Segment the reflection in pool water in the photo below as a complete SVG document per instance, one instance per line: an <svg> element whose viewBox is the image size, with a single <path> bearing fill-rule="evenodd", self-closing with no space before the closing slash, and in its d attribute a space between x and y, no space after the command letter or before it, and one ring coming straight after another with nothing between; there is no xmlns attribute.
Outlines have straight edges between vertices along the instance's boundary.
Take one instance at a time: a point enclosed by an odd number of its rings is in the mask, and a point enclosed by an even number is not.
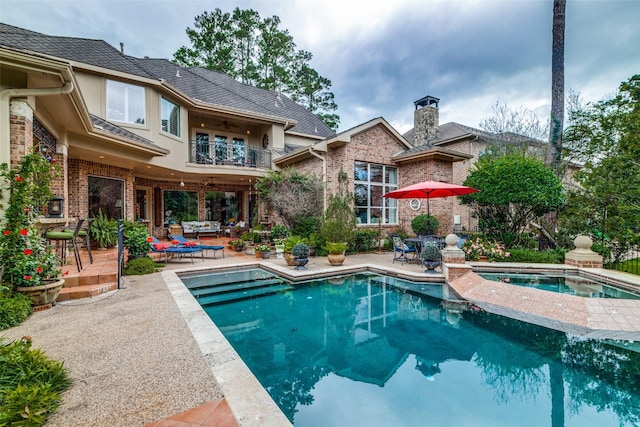
<svg viewBox="0 0 640 427"><path fill-rule="evenodd" d="M640 295L622 290L603 282L594 280L578 275L571 275L544 273L507 273L485 272L477 272L480 276L486 279L494 281L499 281L519 286L529 287L554 292L592 298L610 298L633 299L640 299Z"/></svg>
<svg viewBox="0 0 640 427"><path fill-rule="evenodd" d="M419 297L395 287L405 281L371 274L349 276L342 284L331 284L324 280L298 285L295 289L256 298L206 307L206 311L283 411L296 426L408 426L424 425L445 426L562 426L566 425L597 426L637 425L640 421L640 355L631 349L632 343L588 340L442 301L432 297Z"/></svg>

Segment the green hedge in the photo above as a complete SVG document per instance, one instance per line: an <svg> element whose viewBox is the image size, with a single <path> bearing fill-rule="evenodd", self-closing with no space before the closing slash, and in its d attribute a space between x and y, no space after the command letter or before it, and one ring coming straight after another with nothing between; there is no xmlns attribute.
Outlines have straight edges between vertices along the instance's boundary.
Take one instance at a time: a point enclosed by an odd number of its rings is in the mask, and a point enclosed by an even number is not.
<svg viewBox="0 0 640 427"><path fill-rule="evenodd" d="M526 249L506 249L510 254L510 256L504 260L505 262L528 263L540 263L563 264L565 255L568 250L562 249L548 250L540 252L536 250Z"/></svg>

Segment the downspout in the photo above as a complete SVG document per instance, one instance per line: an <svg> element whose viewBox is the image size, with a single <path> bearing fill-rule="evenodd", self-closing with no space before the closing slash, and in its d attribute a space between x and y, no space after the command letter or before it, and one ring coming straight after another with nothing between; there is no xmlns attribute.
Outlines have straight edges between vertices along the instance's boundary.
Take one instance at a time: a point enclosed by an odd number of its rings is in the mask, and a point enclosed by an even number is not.
<svg viewBox="0 0 640 427"><path fill-rule="evenodd" d="M323 194L323 215L326 210L327 202L327 180L326 176L327 172L326 159L320 155L315 152L311 146L308 152L315 157L319 158L322 162L322 172Z"/></svg>
<svg viewBox="0 0 640 427"><path fill-rule="evenodd" d="M14 89L5 89L0 91L0 163L6 163L11 166L10 135L10 102L11 98L25 97L30 96L44 96L65 94L70 93L73 89L73 83L70 81L65 81L65 85L60 87L46 88ZM5 211L0 208L0 215ZM4 198L6 194L1 195Z"/></svg>
<svg viewBox="0 0 640 427"><path fill-rule="evenodd" d="M0 92L0 163L6 163L10 165L10 102L11 98L34 96L44 96L65 94L70 93L73 89L73 83L70 81L66 81L63 87L46 88L16 89L5 89Z"/></svg>

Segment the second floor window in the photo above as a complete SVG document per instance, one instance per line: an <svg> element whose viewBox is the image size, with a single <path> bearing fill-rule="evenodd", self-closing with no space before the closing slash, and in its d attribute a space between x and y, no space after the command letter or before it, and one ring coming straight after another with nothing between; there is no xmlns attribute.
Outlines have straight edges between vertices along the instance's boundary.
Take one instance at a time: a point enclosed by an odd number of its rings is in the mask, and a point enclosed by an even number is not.
<svg viewBox="0 0 640 427"><path fill-rule="evenodd" d="M107 80L107 120L116 121L141 125L145 124L145 91L144 87L124 83L110 80Z"/></svg>
<svg viewBox="0 0 640 427"><path fill-rule="evenodd" d="M161 121L162 131L173 135L179 137L180 135L180 107L176 104L163 97L162 96L161 103Z"/></svg>

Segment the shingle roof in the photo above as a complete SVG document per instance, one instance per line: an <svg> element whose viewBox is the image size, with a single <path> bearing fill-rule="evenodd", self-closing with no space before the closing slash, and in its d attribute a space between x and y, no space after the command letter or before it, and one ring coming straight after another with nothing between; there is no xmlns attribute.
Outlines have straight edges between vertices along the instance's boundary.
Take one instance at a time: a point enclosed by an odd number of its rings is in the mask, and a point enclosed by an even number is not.
<svg viewBox="0 0 640 427"><path fill-rule="evenodd" d="M159 147L151 141L127 130L104 120L101 118L92 114L89 114L92 122L95 127L103 130L116 136L122 137L147 145L151 148L156 149Z"/></svg>
<svg viewBox="0 0 640 427"><path fill-rule="evenodd" d="M439 129L437 137L428 141L424 146L417 146L407 152L421 151L421 149L429 149L429 147L437 146L449 141L469 135L477 137L486 141L495 140L509 142L530 140L530 138L511 133L498 134L471 127L454 122L450 122L439 126ZM414 127L402 135L412 144L414 143Z"/></svg>
<svg viewBox="0 0 640 427"><path fill-rule="evenodd" d="M51 36L0 23L0 45L14 49L37 52L86 64L122 72L140 77L165 81L192 99L215 105L279 118L286 121L298 123L288 131L322 138L331 137L335 134L322 120L286 96L275 92L243 84L224 74L202 68L183 68L165 59L137 58L125 55L102 40Z"/></svg>

